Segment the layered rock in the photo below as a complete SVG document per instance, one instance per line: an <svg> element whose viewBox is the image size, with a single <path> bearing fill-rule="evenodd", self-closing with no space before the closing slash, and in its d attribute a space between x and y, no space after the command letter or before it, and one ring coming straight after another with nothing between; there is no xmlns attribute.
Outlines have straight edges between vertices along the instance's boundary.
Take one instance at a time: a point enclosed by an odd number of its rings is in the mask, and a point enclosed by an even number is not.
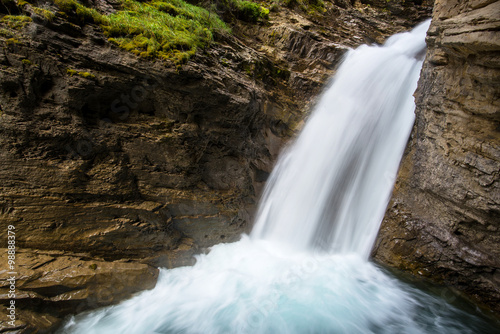
<svg viewBox="0 0 500 334"><path fill-rule="evenodd" d="M499 130L500 114L500 1L489 0L475 1L437 0L427 40L428 51L416 94L416 123L404 157L391 203L381 228L380 235L374 253L376 259L392 266L410 270L414 272L457 287L476 300L500 313L500 200L500 134Z"/></svg>
<svg viewBox="0 0 500 334"><path fill-rule="evenodd" d="M129 296L137 290L152 287L156 273L150 266L171 267L193 263L191 255L219 242L233 241L249 229L257 198L281 147L300 126L310 107L347 49L363 43L382 42L386 36L408 28L416 22L362 5L354 7L347 1L326 2L325 12L309 14L285 8L272 12L269 23L254 25L236 21L232 36L216 36L218 42L179 68L166 67L162 62L143 59L112 46L95 25L75 25L59 14L51 21L42 20L34 14L16 42L1 34L0 71L0 240L7 240L6 225L15 225L17 247L23 250L16 262L25 273L19 287L18 332L55 328L65 314L102 305L96 285L107 277L124 288L111 291L110 303ZM115 2L98 1L103 12L111 11ZM428 8L420 7L418 20L427 14ZM150 276L142 285L136 282L144 275ZM7 306L8 298L1 298L0 303ZM131 279L118 279L130 275Z"/></svg>
<svg viewBox="0 0 500 334"><path fill-rule="evenodd" d="M4 279L0 280L0 300L2 304L10 305L10 292L16 289L16 315L18 319L13 327L9 325L8 312L2 312L0 316L0 332L25 329L26 322L41 332L45 332L61 322L60 316L63 315L112 304L131 296L136 292L154 287L158 276L158 269L136 262L130 263L122 261L110 262L93 259L84 254L65 253L56 251L43 252L36 250L21 250L16 257L17 262L15 288L11 290L10 286L12 282ZM1 249L0 259L3 263L7 263L7 249Z"/></svg>

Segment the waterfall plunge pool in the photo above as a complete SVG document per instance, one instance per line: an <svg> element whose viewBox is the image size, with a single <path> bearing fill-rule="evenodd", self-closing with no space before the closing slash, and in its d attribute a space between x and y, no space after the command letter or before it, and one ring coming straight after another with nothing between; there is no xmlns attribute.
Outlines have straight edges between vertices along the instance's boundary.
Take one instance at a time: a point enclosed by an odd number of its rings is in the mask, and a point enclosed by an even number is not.
<svg viewBox="0 0 500 334"><path fill-rule="evenodd" d="M235 243L215 245L208 254L198 256L195 266L161 271L156 287L118 305L71 317L58 333L112 334L223 334L349 334L486 333L500 333L499 324L451 305L441 298L402 281L370 262L368 258L389 200L398 166L414 121L413 93L417 85L429 22L425 22L412 31L391 37L384 46L364 46L349 52L298 138L281 156L267 183L252 234Z"/></svg>

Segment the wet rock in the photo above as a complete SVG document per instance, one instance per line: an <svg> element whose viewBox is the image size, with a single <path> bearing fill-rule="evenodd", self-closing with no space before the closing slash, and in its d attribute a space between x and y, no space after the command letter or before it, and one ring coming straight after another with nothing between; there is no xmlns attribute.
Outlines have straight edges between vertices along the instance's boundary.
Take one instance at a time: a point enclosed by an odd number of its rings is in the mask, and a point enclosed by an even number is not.
<svg viewBox="0 0 500 334"><path fill-rule="evenodd" d="M414 22L379 10L355 8L350 1L325 2L325 12L310 14L282 7L272 13L267 24L234 23L232 35L216 36L216 43L206 50L200 50L188 63L173 69L158 60L143 59L110 44L97 26L90 24L75 25L59 14L50 23L36 20L17 33L21 42L9 46L4 35L0 36L0 226L14 225L16 229L16 245L21 249L33 249L39 262L45 256L51 261L37 269L27 266L22 300L31 305L20 317L24 326L42 331L55 325L64 314L116 302L132 293L127 290L149 265L166 267L193 264L192 255L220 242L231 242L249 230L258 197L282 146L300 129L306 116L346 50L365 42L382 42L387 36L410 27ZM112 0L88 1L102 13L111 13L119 9L119 2ZM111 281L123 290L113 290L110 298L91 291L99 283L107 287ZM129 281L113 281L126 272L132 273ZM0 239L6 240L6 229L1 228ZM28 255L23 255L18 263L28 262ZM150 287L139 283L134 291ZM68 75L73 71L86 75Z"/></svg>
<svg viewBox="0 0 500 334"><path fill-rule="evenodd" d="M498 129L500 118L499 90L500 76L500 1L436 1L434 14L427 40L429 47L416 94L416 123L402 163L392 200L381 228L380 234L374 253L377 260L415 272L420 272L442 283L456 286L475 300L488 306L498 313L500 309L500 282L497 278L500 265L499 231L500 223L500 137Z"/></svg>
<svg viewBox="0 0 500 334"><path fill-rule="evenodd" d="M113 304L124 299L131 297L134 293L146 289L151 289L155 286L158 275L158 269L145 264L119 261L112 262L95 259L83 254L78 254L53 251L47 252L26 249L17 252L16 256L15 293L15 299L9 298L10 284L5 269L0 282L0 302L3 307L7 307L11 300L15 300L16 312L16 328L21 333L39 332L44 333L50 332L60 324L64 315ZM0 320L0 332L14 329L7 323L11 320L3 316ZM7 249L1 249L0 259L3 263L7 263Z"/></svg>

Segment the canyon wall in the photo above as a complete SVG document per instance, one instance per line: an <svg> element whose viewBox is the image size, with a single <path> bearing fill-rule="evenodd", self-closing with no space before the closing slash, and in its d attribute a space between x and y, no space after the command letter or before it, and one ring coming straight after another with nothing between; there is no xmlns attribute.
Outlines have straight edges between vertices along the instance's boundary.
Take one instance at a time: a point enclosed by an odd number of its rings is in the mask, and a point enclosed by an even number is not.
<svg viewBox="0 0 500 334"><path fill-rule="evenodd" d="M455 0L436 0L432 23L427 36L428 50L416 94L416 123L401 166L392 200L387 211L373 255L379 261L456 287L478 302L500 312L500 89L500 1L490 0L461 1Z"/></svg>
<svg viewBox="0 0 500 334"><path fill-rule="evenodd" d="M110 42L97 25L60 12L52 1L40 1L38 5L56 14L51 20L43 18L35 0L23 5L23 20L0 21L0 239L6 248L7 226L15 227L17 252L17 318L15 328L7 324L6 314L0 313L0 332L51 332L65 315L114 303L155 285L159 267L173 267L193 263L192 254L204 251L215 243L237 240L242 232L249 232L257 198L282 146L296 132L347 49L365 43L382 43L387 36L409 28L431 13L428 6L407 6L410 17L396 16L387 11L343 0L327 1L321 10L307 11L302 8L277 7L271 12L269 21L254 24L238 21L232 23L232 34L216 36L211 47L200 51L186 64L174 67L157 60L145 59L118 48ZM0 303L7 306L9 283L3 275L0 281ZM96 1L96 10L112 11L117 1ZM7 250L3 247L1 261L7 264Z"/></svg>

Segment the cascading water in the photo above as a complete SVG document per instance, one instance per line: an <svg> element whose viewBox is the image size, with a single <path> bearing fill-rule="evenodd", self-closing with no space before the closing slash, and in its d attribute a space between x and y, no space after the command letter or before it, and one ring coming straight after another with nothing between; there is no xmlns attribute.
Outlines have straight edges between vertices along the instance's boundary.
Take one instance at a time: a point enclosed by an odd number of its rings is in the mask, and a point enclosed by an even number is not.
<svg viewBox="0 0 500 334"><path fill-rule="evenodd" d="M255 237L291 244L294 248L307 249L318 247L338 253L355 253L367 258L375 239L389 199L401 157L414 121L414 103L412 95L416 88L425 50L425 36L429 22L419 26L409 33L395 35L388 40L384 47L364 46L349 52L343 64L339 69L331 86L325 93L302 132L295 142L281 158L267 183L256 225L251 235Z"/></svg>
<svg viewBox="0 0 500 334"><path fill-rule="evenodd" d="M412 95L416 87L425 47L426 22L409 33L392 36L384 47L364 46L350 52L301 134L282 156L270 178L261 203L257 222L251 237L243 236L239 242L214 246L208 255L198 255L196 266L162 270L156 287L118 305L76 316L68 320L59 333L184 333L188 334L233 333L269 334L336 333L464 333L491 332L491 325L476 316L460 311L442 300L399 281L371 263L367 259L386 207L402 153L412 126L414 105Z"/></svg>

